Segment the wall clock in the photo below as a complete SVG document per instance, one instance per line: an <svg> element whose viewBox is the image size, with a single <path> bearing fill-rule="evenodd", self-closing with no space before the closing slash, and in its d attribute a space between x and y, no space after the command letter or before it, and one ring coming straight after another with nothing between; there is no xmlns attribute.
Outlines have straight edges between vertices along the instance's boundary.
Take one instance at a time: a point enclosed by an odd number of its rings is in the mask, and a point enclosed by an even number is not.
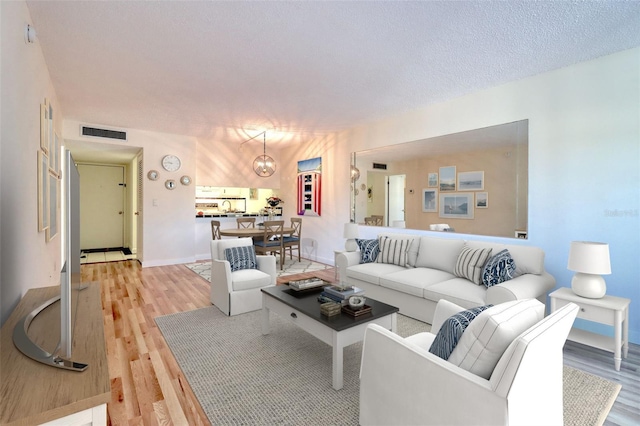
<svg viewBox="0 0 640 426"><path fill-rule="evenodd" d="M162 159L162 165L164 169L170 172L174 172L180 169L181 165L181 160L175 155L165 155Z"/></svg>
<svg viewBox="0 0 640 426"><path fill-rule="evenodd" d="M150 170L147 174L148 179L154 181L156 181L159 177L159 172L155 170Z"/></svg>
<svg viewBox="0 0 640 426"><path fill-rule="evenodd" d="M180 178L180 182L184 185L186 186L191 184L191 178L189 176L185 175Z"/></svg>
<svg viewBox="0 0 640 426"><path fill-rule="evenodd" d="M176 184L175 180L171 179L169 179L165 181L165 185L166 189L173 190L174 188L175 190Z"/></svg>

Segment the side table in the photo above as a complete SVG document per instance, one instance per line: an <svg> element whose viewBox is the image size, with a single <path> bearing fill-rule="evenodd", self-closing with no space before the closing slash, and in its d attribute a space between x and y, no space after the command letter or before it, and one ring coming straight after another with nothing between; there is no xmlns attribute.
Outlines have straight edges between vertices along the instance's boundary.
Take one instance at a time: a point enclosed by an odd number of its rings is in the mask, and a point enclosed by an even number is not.
<svg viewBox="0 0 640 426"><path fill-rule="evenodd" d="M580 308L577 317L586 320L614 327L614 338L575 328L571 330L568 339L580 343L608 351L613 352L615 368L619 372L622 357L626 358L628 353L628 331L630 299L606 295L602 298L598 299L585 298L577 295L569 288L561 288L549 294L551 313L570 302L577 304Z"/></svg>

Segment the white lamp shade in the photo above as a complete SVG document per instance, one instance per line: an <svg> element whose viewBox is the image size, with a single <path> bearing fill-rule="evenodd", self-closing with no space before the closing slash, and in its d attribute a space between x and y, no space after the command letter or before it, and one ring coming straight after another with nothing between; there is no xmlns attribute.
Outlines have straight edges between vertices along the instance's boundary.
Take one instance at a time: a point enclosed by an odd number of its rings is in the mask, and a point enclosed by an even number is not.
<svg viewBox="0 0 640 426"><path fill-rule="evenodd" d="M567 268L570 270L582 273L602 275L603 274L611 274L609 247L610 246L606 243L581 241L573 241L571 243Z"/></svg>
<svg viewBox="0 0 640 426"><path fill-rule="evenodd" d="M351 222L349 223L345 223L344 228L344 233L343 237L346 239L354 239L358 237L358 227L357 223L353 223Z"/></svg>

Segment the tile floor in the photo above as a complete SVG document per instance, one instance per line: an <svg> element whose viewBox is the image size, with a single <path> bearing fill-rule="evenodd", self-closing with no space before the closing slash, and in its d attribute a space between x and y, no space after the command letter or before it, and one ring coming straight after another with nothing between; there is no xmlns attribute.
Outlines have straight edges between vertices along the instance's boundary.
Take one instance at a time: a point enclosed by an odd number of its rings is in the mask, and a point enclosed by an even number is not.
<svg viewBox="0 0 640 426"><path fill-rule="evenodd" d="M81 264L93 263L97 263L119 261L127 260L136 258L136 254L126 255L121 251L108 251L104 252L100 252L82 253Z"/></svg>

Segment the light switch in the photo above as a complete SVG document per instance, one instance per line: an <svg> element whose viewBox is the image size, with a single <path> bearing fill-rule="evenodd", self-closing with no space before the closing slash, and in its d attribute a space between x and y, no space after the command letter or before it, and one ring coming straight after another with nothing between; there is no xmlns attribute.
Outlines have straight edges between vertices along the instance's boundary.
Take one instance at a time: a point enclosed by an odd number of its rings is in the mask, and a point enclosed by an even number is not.
<svg viewBox="0 0 640 426"><path fill-rule="evenodd" d="M154 206L158 206L158 201L157 199L153 199L152 201L152 205Z"/></svg>

